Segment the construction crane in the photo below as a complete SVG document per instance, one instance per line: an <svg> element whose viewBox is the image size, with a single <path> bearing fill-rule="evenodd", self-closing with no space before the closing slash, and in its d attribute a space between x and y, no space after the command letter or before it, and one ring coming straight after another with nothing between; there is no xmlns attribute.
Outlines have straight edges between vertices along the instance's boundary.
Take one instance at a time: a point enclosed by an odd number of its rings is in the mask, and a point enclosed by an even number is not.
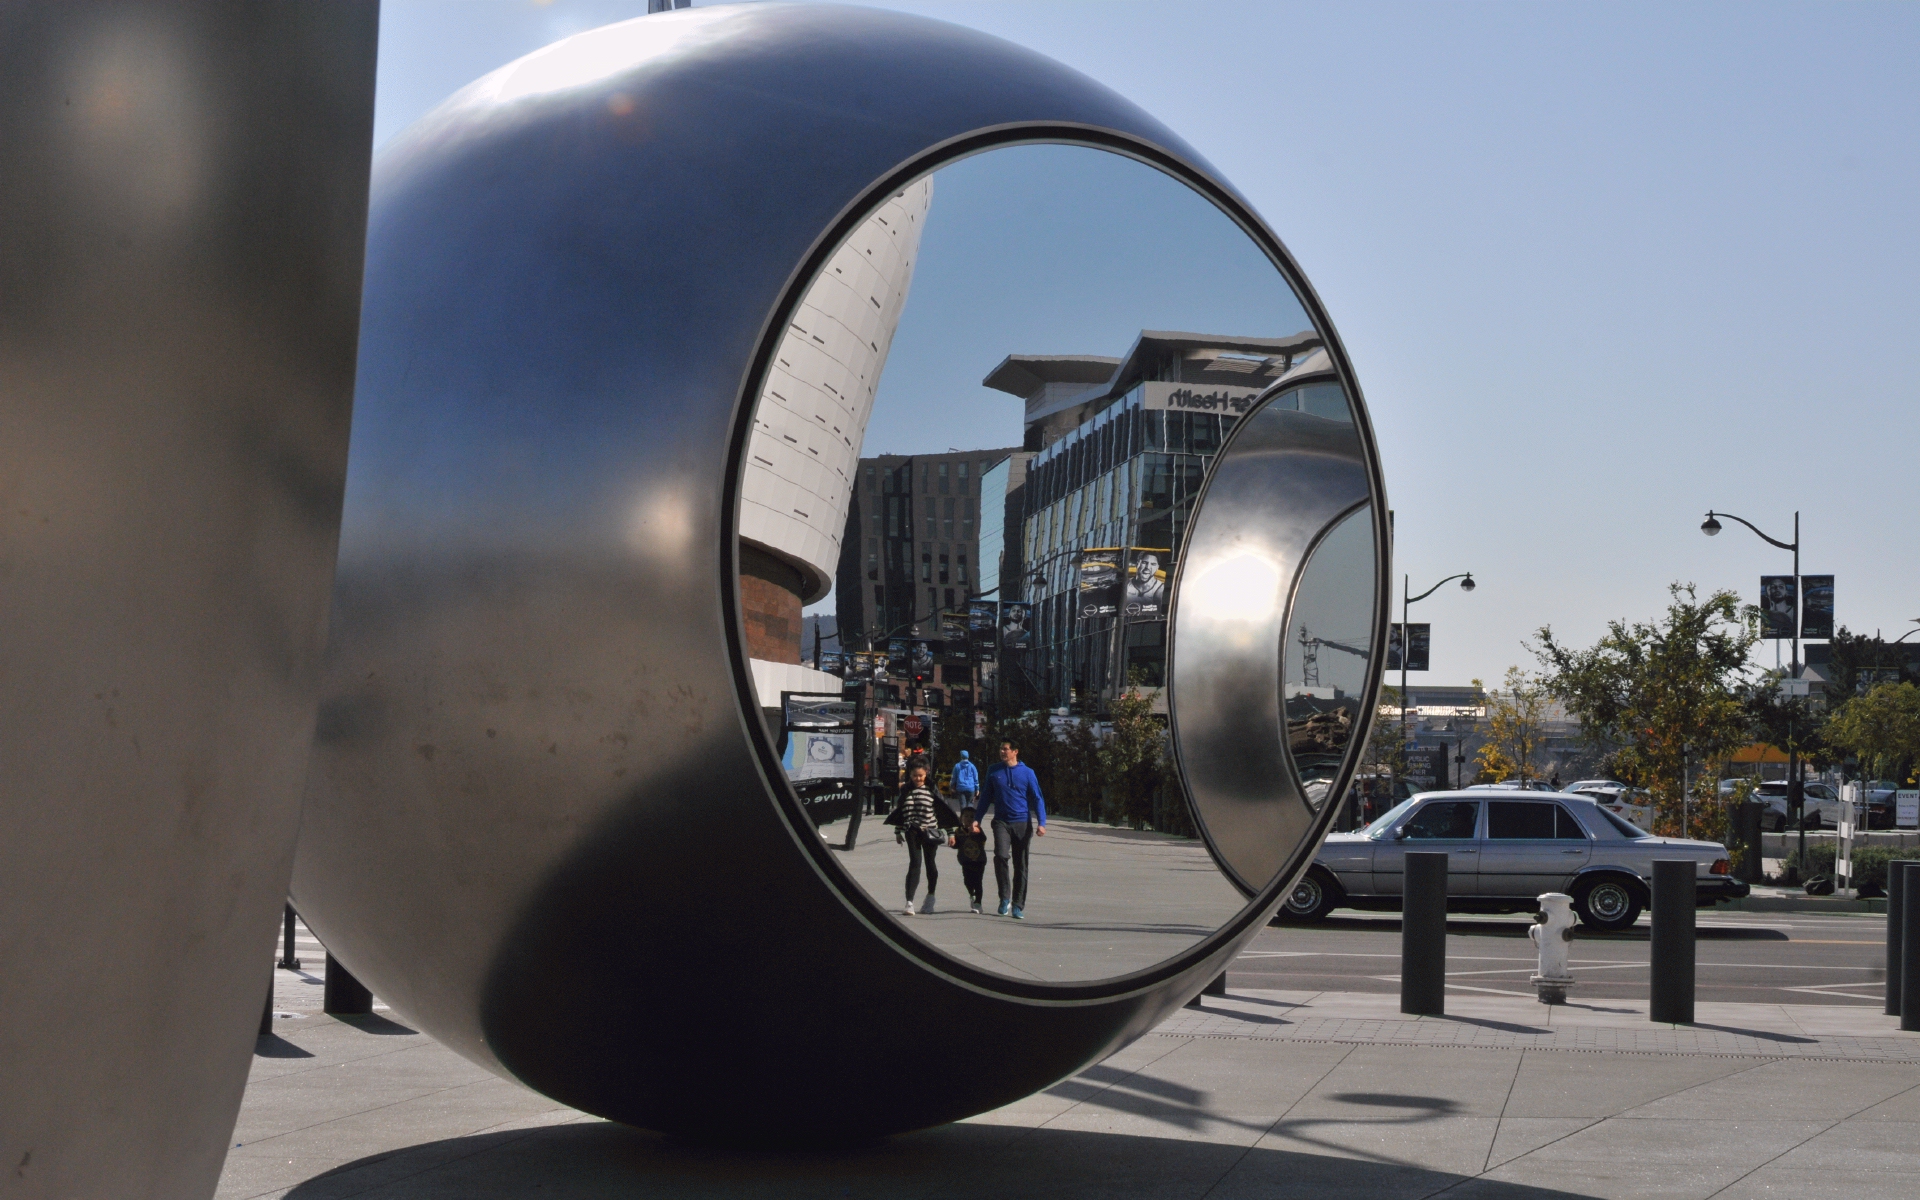
<svg viewBox="0 0 1920 1200"><path fill-rule="evenodd" d="M1366 649L1335 641L1314 637L1306 627L1302 626L1299 632L1299 639L1301 647L1302 686L1319 687L1318 650L1323 646L1352 654L1364 660L1370 658L1370 652Z"/></svg>

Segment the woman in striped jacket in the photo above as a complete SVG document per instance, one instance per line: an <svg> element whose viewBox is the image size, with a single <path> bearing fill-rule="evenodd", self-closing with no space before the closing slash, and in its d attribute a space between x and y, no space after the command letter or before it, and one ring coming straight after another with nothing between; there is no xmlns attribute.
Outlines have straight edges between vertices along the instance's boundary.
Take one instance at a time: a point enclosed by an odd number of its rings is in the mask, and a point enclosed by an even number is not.
<svg viewBox="0 0 1920 1200"><path fill-rule="evenodd" d="M909 862L905 879L905 915L915 915L914 899L924 861L927 886L925 900L919 912L926 914L933 913L938 874L935 859L937 850L946 840L945 829L957 824L949 806L935 793L928 779L929 769L923 759L909 767L909 785L900 805L898 827L908 847Z"/></svg>

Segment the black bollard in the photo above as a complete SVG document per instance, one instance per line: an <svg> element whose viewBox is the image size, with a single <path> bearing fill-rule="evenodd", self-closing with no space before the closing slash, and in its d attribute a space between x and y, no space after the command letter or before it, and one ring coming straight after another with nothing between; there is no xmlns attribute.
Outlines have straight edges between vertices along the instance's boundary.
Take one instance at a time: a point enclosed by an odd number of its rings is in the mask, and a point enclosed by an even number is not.
<svg viewBox="0 0 1920 1200"><path fill-rule="evenodd" d="M296 913L289 902L284 908L284 938L283 957L278 966L283 969L300 970L303 962L295 955L295 935Z"/></svg>
<svg viewBox="0 0 1920 1200"><path fill-rule="evenodd" d="M1226 987L1226 975L1224 971L1204 987L1202 992L1193 997L1185 1007L1202 1008L1202 996L1216 996L1223 997L1227 994Z"/></svg>
<svg viewBox="0 0 1920 1200"><path fill-rule="evenodd" d="M1920 863L1909 862L1903 874L1901 949L1899 960L1901 983L1900 1029L1904 1031L1920 1031L1920 873Z"/></svg>
<svg viewBox="0 0 1920 1200"><path fill-rule="evenodd" d="M326 958L323 1004L324 1013L336 1015L363 1015L372 1013L372 996L369 990L356 979L329 953Z"/></svg>
<svg viewBox="0 0 1920 1200"><path fill-rule="evenodd" d="M1649 1020L1657 1023L1688 1024L1694 1021L1697 864L1691 860L1655 860L1650 944L1651 976Z"/></svg>
<svg viewBox="0 0 1920 1200"><path fill-rule="evenodd" d="M1902 1015L1903 907L1907 868L1915 864L1916 860L1890 860L1887 867L1885 1015Z"/></svg>
<svg viewBox="0 0 1920 1200"><path fill-rule="evenodd" d="M1401 1013L1416 1015L1443 1015L1446 962L1446 916L1448 873L1448 855L1443 852L1409 852L1404 855L1402 931Z"/></svg>

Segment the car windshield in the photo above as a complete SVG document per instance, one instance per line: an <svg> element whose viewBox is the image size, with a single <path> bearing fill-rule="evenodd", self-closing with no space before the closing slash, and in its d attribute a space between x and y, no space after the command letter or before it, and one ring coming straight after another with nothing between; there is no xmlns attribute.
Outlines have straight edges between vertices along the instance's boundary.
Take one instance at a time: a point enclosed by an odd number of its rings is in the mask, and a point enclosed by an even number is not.
<svg viewBox="0 0 1920 1200"><path fill-rule="evenodd" d="M1638 838L1651 836L1650 834L1615 814L1603 808L1596 808L1601 816L1610 823L1624 836L1630 838Z"/></svg>
<svg viewBox="0 0 1920 1200"><path fill-rule="evenodd" d="M1396 805L1364 828L1361 832L1367 836L1376 840L1408 810L1414 802L1411 798Z"/></svg>

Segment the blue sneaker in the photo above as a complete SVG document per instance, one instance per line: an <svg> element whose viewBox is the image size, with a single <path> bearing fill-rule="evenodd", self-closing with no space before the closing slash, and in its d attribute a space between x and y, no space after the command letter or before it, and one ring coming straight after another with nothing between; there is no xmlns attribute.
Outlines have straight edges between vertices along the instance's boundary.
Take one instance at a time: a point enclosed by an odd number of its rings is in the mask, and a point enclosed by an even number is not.
<svg viewBox="0 0 1920 1200"><path fill-rule="evenodd" d="M1003 899L1000 903L998 909L998 915L1005 917L1009 915L1011 906L1009 900Z"/></svg>
<svg viewBox="0 0 1920 1200"><path fill-rule="evenodd" d="M1013 907L1010 914L1013 919L1020 920L1024 920L1024 914L1022 909L1018 907Z"/></svg>

